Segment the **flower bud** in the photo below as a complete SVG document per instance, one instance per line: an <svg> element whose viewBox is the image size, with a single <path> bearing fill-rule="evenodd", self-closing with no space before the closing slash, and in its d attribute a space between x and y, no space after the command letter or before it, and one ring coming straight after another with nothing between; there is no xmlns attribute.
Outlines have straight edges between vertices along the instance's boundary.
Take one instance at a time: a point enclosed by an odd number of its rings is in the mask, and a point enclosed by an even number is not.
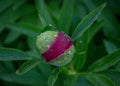
<svg viewBox="0 0 120 86"><path fill-rule="evenodd" d="M71 37L69 37L63 33L62 32L52 31L48 31L41 33L37 38L36 43L38 50L42 57L46 62L48 62L53 65L57 66L61 66L65 65L70 62L73 56L75 51L74 46L70 38Z"/></svg>

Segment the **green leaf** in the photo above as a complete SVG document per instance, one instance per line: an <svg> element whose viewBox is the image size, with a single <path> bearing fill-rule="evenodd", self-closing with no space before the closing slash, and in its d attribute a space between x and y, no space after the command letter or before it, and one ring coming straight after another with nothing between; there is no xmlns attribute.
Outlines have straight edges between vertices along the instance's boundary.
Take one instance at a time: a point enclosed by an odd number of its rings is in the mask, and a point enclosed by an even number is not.
<svg viewBox="0 0 120 86"><path fill-rule="evenodd" d="M29 55L24 52L21 51L17 49L7 48L0 48L0 61L6 61L19 60L25 60L34 59L35 57Z"/></svg>
<svg viewBox="0 0 120 86"><path fill-rule="evenodd" d="M92 26L87 29L82 33L81 34L76 43L76 48L77 52L75 58L76 56L75 61L75 67L78 71L82 68L83 68L84 65L86 61L87 52L88 48L88 44L90 41L94 36L101 28L104 22L103 20L96 22L95 24L91 25Z"/></svg>
<svg viewBox="0 0 120 86"><path fill-rule="evenodd" d="M0 13L6 9L13 4L14 0L8 1L10 0L1 0L0 2L0 6L1 10L0 8Z"/></svg>
<svg viewBox="0 0 120 86"><path fill-rule="evenodd" d="M38 15L41 22L42 27L44 27L48 24L47 23L43 17L39 14Z"/></svg>
<svg viewBox="0 0 120 86"><path fill-rule="evenodd" d="M82 70L82 68L84 65L86 61L87 50L88 42L88 30L86 30L86 31L82 33L82 34L79 38L76 43L76 47L75 45L76 49L76 55L75 62L74 60L76 70L79 71L81 68ZM79 60L78 61L78 59L79 59Z"/></svg>
<svg viewBox="0 0 120 86"><path fill-rule="evenodd" d="M5 24L1 24L8 28L12 30L14 30L20 32L29 36L36 37L41 31L42 30L38 27L37 27L34 25L29 24L25 23L18 23L20 24L14 23L3 23Z"/></svg>
<svg viewBox="0 0 120 86"><path fill-rule="evenodd" d="M1 76L3 72L4 73L8 71L7 69L6 71L6 69L3 65L1 61L0 66L0 74Z"/></svg>
<svg viewBox="0 0 120 86"><path fill-rule="evenodd" d="M89 74L85 76L87 77L86 78L95 86L115 86L113 82L107 77L105 75L99 74Z"/></svg>
<svg viewBox="0 0 120 86"><path fill-rule="evenodd" d="M16 9L23 5L27 0L23 0L17 1L15 0L14 2L13 9ZM16 1L16 2L15 3L15 1Z"/></svg>
<svg viewBox="0 0 120 86"><path fill-rule="evenodd" d="M6 68L6 71L10 72L14 72L16 70L14 65L12 61L4 61L0 62L2 63L4 68Z"/></svg>
<svg viewBox="0 0 120 86"><path fill-rule="evenodd" d="M117 50L110 54L106 56L105 56L102 58L96 61L91 65L90 64L89 71L91 71L96 72L105 70L110 67L114 65L118 62L120 61L120 49Z"/></svg>
<svg viewBox="0 0 120 86"><path fill-rule="evenodd" d="M63 32L68 33L71 23L73 13L74 1L75 0L64 0L63 3L63 4L60 15L59 22L58 21L59 25L59 30L61 31L65 31Z"/></svg>
<svg viewBox="0 0 120 86"><path fill-rule="evenodd" d="M120 61L114 66L115 68L115 69L120 71Z"/></svg>
<svg viewBox="0 0 120 86"><path fill-rule="evenodd" d="M26 73L37 66L38 65L39 65L41 61L38 59L32 59L34 60L30 60L22 64L20 67L16 72L16 74L21 75Z"/></svg>
<svg viewBox="0 0 120 86"><path fill-rule="evenodd" d="M4 42L8 44L12 42L18 38L21 34L20 32L13 30L7 35L7 36Z"/></svg>
<svg viewBox="0 0 120 86"><path fill-rule="evenodd" d="M103 25L103 21L102 20L98 22L97 22L91 26L91 27L87 29L82 33L81 34L76 43L76 48L77 52L75 58L76 56L75 61L75 68L78 70L80 70L84 65L86 61L87 52L88 46L88 44L93 37L101 28L99 28Z"/></svg>
<svg viewBox="0 0 120 86"><path fill-rule="evenodd" d="M48 11L45 3L44 0L36 0L36 6L38 13L38 15L42 17L43 20L44 18L44 22L41 23L44 23L45 21L45 25L47 23L48 24L55 25L54 22L53 22L49 12Z"/></svg>
<svg viewBox="0 0 120 86"><path fill-rule="evenodd" d="M86 50L85 52L77 53L76 53L74 61L74 66L77 71L80 71L83 67L86 61ZM78 59L79 59L79 60L78 61Z"/></svg>
<svg viewBox="0 0 120 86"><path fill-rule="evenodd" d="M108 77L114 82L116 86L119 86L120 84L120 71L114 70L106 70L101 72L106 75Z"/></svg>
<svg viewBox="0 0 120 86"><path fill-rule="evenodd" d="M37 67L39 71L44 77L48 79L49 76L51 71L52 71L52 66L50 64L44 63L39 65L37 66L39 67Z"/></svg>
<svg viewBox="0 0 120 86"><path fill-rule="evenodd" d="M78 75L70 75L65 77L67 77L67 78L64 82L64 86L76 86L76 80L78 79Z"/></svg>
<svg viewBox="0 0 120 86"><path fill-rule="evenodd" d="M76 55L75 62L74 62L76 70L79 71L84 65L86 61L87 50L88 42L88 31L87 31L84 33L83 34L77 41L76 44L75 48L76 46ZM76 63L77 63L77 64L76 65Z"/></svg>
<svg viewBox="0 0 120 86"><path fill-rule="evenodd" d="M30 49L31 50L34 52L36 52L37 48L36 50L36 38L34 37L28 37L27 42ZM38 51L37 53L39 54Z"/></svg>
<svg viewBox="0 0 120 86"><path fill-rule="evenodd" d="M86 61L87 50L88 44L88 34L89 28L88 30L84 31L77 41L76 44L75 48L76 46L76 55L75 62L74 60L76 70L79 71L81 68L82 70L82 68L84 65ZM78 61L78 59L79 59L79 60Z"/></svg>
<svg viewBox="0 0 120 86"><path fill-rule="evenodd" d="M109 54L115 51L116 49L117 51L117 46L111 42L106 40L104 40L104 44L106 49Z"/></svg>
<svg viewBox="0 0 120 86"><path fill-rule="evenodd" d="M91 84L86 78L84 74L80 74L78 77L78 79L76 81L76 85L73 86L95 86Z"/></svg>
<svg viewBox="0 0 120 86"><path fill-rule="evenodd" d="M4 81L15 83L17 83L23 85L31 85L40 86L38 85L46 86L46 79L44 79L44 77L36 70L31 70L31 71L23 75L18 75L14 73L10 73L9 71L9 73L3 72L0 73L0 79Z"/></svg>
<svg viewBox="0 0 120 86"><path fill-rule="evenodd" d="M82 21L78 24L71 37L72 39L73 40L74 40L81 35L81 33L85 31L85 29L89 28L94 22L98 17L105 6L107 4L105 3L101 5L91 12L81 20Z"/></svg>
<svg viewBox="0 0 120 86"><path fill-rule="evenodd" d="M36 48L36 37L28 37L27 41L30 51L27 52L28 54L33 55L37 58L43 59L41 58L40 57L40 52L39 54Z"/></svg>
<svg viewBox="0 0 120 86"><path fill-rule="evenodd" d="M48 86L53 86L55 83L58 77L59 73L60 73L59 68L55 68L57 69L54 69L48 79Z"/></svg>
<svg viewBox="0 0 120 86"><path fill-rule="evenodd" d="M35 10L34 6L27 4L25 4L20 7L16 9L11 8L13 7L7 9L7 11L6 11L0 15L0 23L8 22L12 22L16 20L22 18L20 17L25 17L26 15L30 15L30 14L35 12Z"/></svg>
<svg viewBox="0 0 120 86"><path fill-rule="evenodd" d="M103 23L104 25L104 20L101 20L95 23L96 24L91 25L91 27L87 29L88 31L88 42L92 41L91 40L97 32L101 29L102 29Z"/></svg>
<svg viewBox="0 0 120 86"><path fill-rule="evenodd" d="M120 29L120 25L119 22L115 16L114 15L113 10L112 12L111 8L108 7L110 6L106 7L101 15L101 18L98 19L104 19L105 20L105 24L103 30L106 36L110 38L119 39L118 37L120 36L119 31L120 33L119 27ZM96 6L102 2L104 1L100 1L94 0L96 1L87 0L83 0L83 1L87 6L88 9L91 10L95 8ZM108 1L107 2L109 5Z"/></svg>

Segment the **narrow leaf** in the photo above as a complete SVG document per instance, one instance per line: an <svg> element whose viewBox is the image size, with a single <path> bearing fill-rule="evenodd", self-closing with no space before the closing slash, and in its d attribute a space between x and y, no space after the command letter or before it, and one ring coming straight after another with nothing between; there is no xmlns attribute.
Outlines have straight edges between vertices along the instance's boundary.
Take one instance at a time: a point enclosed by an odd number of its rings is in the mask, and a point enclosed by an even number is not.
<svg viewBox="0 0 120 86"><path fill-rule="evenodd" d="M29 36L36 37L38 34L39 32L40 34L41 30L39 27L37 27L34 25L29 24L25 23L18 23L20 24L14 23L3 23L5 24L1 24L8 28L14 30L15 30L24 34L28 35Z"/></svg>
<svg viewBox="0 0 120 86"><path fill-rule="evenodd" d="M92 41L91 40L97 32L101 29L102 29L103 23L104 25L104 20L101 20L92 25L90 26L92 27L88 28L89 32L88 30L88 42Z"/></svg>
<svg viewBox="0 0 120 86"><path fill-rule="evenodd" d="M77 71L81 71L79 70L82 69L86 61L87 50L88 44L88 30L84 31L77 41L76 44L76 53L77 51L76 56L74 63L75 61L75 67ZM79 59L79 60L78 61L78 59Z"/></svg>
<svg viewBox="0 0 120 86"><path fill-rule="evenodd" d="M3 66L6 70L6 71L10 72L14 72L16 70L15 67L15 66L12 61L2 61L1 64L2 62Z"/></svg>
<svg viewBox="0 0 120 86"><path fill-rule="evenodd" d="M23 85L23 84L26 85L38 85L36 84L40 85L45 86L46 82L46 80L44 78L39 72L35 70L31 70L31 71L25 74L20 76L21 75L17 75L14 73L12 73L8 72L10 73L2 72L0 74L0 79L8 82L17 83Z"/></svg>
<svg viewBox="0 0 120 86"><path fill-rule="evenodd" d="M39 14L38 15L41 22L41 26L44 27L48 24L47 23L43 17Z"/></svg>
<svg viewBox="0 0 120 86"><path fill-rule="evenodd" d="M8 44L12 42L18 38L21 34L20 32L13 30L7 35L7 36L4 42Z"/></svg>
<svg viewBox="0 0 120 86"><path fill-rule="evenodd" d="M115 86L113 82L107 77L105 75L99 74L90 74L86 76L89 81L95 86Z"/></svg>
<svg viewBox="0 0 120 86"><path fill-rule="evenodd" d="M114 14L109 7L106 7L101 15L102 16L98 19L104 19L105 20L105 24L103 30L105 35L108 37L116 39L116 38L119 39L118 37L120 36L119 31L120 33L120 28L119 30L120 26L119 21L117 19L114 15ZM98 0L93 1L89 0L83 0L84 4L86 5L89 10L90 10L94 9L97 5L101 3L101 2L96 1Z"/></svg>
<svg viewBox="0 0 120 86"><path fill-rule="evenodd" d="M38 67L38 71L39 69L41 73L45 78L48 78L50 74L50 73L52 70L52 66L51 65L46 63L41 63L43 64L38 65L37 69Z"/></svg>
<svg viewBox="0 0 120 86"><path fill-rule="evenodd" d="M20 7L16 9L11 8L13 7L7 9L7 11L6 11L0 15L0 23L7 22L9 21L12 22L16 20L22 18L20 17L25 17L26 15L30 15L30 14L35 12L35 9L33 5L25 4Z"/></svg>
<svg viewBox="0 0 120 86"><path fill-rule="evenodd" d="M17 49L7 48L0 48L0 61L6 61L19 60L25 60L34 59L35 57L29 55L24 52L21 51Z"/></svg>
<svg viewBox="0 0 120 86"><path fill-rule="evenodd" d="M115 68L115 69L120 71L120 61L114 66Z"/></svg>
<svg viewBox="0 0 120 86"><path fill-rule="evenodd" d="M48 79L48 86L53 86L55 83L58 77L59 73L60 73L59 68L55 68L57 69L54 69Z"/></svg>
<svg viewBox="0 0 120 86"><path fill-rule="evenodd" d="M26 4L24 3L28 1L26 0L19 0L21 1L17 1L15 2L14 0L14 4L13 9L17 9L18 8L24 4Z"/></svg>
<svg viewBox="0 0 120 86"><path fill-rule="evenodd" d="M114 70L108 70L101 72L106 75L108 77L114 82L116 86L119 86L120 84L120 71Z"/></svg>
<svg viewBox="0 0 120 86"><path fill-rule="evenodd" d="M38 59L32 59L34 60L30 60L22 64L18 70L17 69L16 74L20 75L24 74L37 66L41 61Z"/></svg>
<svg viewBox="0 0 120 86"><path fill-rule="evenodd" d="M92 64L89 68L89 71L94 71L95 72L102 71L114 65L118 62L120 61L120 49L117 50L110 54L106 56L105 56Z"/></svg>
<svg viewBox="0 0 120 86"><path fill-rule="evenodd" d="M80 36L82 32L86 30L85 29L89 28L94 22L98 17L105 6L107 4L105 3L101 5L91 12L81 20L81 21L78 25L73 33L72 37L71 35L72 40L75 40L78 36L79 38L79 34Z"/></svg>
<svg viewBox="0 0 120 86"><path fill-rule="evenodd" d="M1 75L1 74L7 72L9 70L6 70L6 69L3 65L1 61L0 66L0 77Z"/></svg>
<svg viewBox="0 0 120 86"><path fill-rule="evenodd" d="M83 67L86 61L86 50L85 52L77 53L75 57L74 64L75 69L78 71L80 71ZM78 61L78 59L79 59L79 60Z"/></svg>
<svg viewBox="0 0 120 86"><path fill-rule="evenodd" d="M79 78L76 80L76 85L73 86L95 86L93 85L86 79L85 74L81 74L77 77Z"/></svg>
<svg viewBox="0 0 120 86"><path fill-rule="evenodd" d="M8 1L10 0L1 0L0 2L0 6L1 10L0 8L0 13L6 9L13 4L14 0Z"/></svg>
<svg viewBox="0 0 120 86"><path fill-rule="evenodd" d="M77 51L75 61L75 68L78 70L80 70L84 65L86 61L87 52L88 46L88 44L93 37L101 28L99 28L103 25L103 21L102 20L94 24L89 28L87 29L82 33L81 34L76 43L76 49Z"/></svg>
<svg viewBox="0 0 120 86"><path fill-rule="evenodd" d="M115 51L116 49L117 51L117 46L111 42L106 40L104 40L104 44L106 49L109 54Z"/></svg>
<svg viewBox="0 0 120 86"><path fill-rule="evenodd" d="M46 22L48 24L56 25L53 23L55 22L53 22L51 17L49 13L45 4L44 0L36 0L36 6L38 13L39 16L43 16L41 17L45 20L43 21Z"/></svg>
<svg viewBox="0 0 120 86"><path fill-rule="evenodd" d="M64 86L76 86L76 80L78 79L78 75L70 75L68 76L67 77L67 78L64 82Z"/></svg>
<svg viewBox="0 0 120 86"><path fill-rule="evenodd" d="M59 28L60 30L66 32L64 33L68 33L70 26L72 18L73 10L74 4L74 0L64 0L63 2L63 6L62 7L60 16L59 20L58 24L59 22Z"/></svg>

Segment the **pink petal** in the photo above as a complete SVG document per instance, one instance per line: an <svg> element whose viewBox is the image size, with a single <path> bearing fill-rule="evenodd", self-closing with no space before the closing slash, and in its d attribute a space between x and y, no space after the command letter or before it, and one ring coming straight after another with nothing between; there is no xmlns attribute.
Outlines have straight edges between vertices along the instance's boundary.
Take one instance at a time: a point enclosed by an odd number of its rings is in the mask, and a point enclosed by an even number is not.
<svg viewBox="0 0 120 86"><path fill-rule="evenodd" d="M68 36L61 32L59 32L58 31L57 36L53 42L50 46L50 48L43 53L42 52L42 57L47 61L49 61L53 60L62 54L68 49L71 47L72 43L72 42Z"/></svg>

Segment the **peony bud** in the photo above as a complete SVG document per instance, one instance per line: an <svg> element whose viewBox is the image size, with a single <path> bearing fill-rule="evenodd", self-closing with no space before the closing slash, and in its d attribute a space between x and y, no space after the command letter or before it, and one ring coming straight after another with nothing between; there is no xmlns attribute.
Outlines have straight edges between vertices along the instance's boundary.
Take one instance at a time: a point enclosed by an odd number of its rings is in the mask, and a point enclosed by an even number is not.
<svg viewBox="0 0 120 86"><path fill-rule="evenodd" d="M48 62L53 65L58 66L62 66L70 62L73 56L75 51L74 46L71 40L68 36L61 32L53 31L47 31L42 33L37 37L36 44L38 49L43 59L47 62Z"/></svg>

